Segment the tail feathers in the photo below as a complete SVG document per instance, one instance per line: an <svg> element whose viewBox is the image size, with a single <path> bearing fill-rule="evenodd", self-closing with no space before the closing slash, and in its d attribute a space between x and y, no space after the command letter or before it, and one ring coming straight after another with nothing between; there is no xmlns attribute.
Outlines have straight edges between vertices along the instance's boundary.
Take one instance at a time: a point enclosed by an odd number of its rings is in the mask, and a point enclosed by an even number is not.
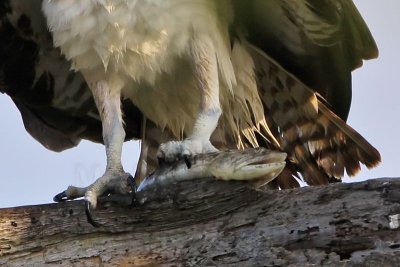
<svg viewBox="0 0 400 267"><path fill-rule="evenodd" d="M317 121L328 121L329 123L325 129L328 133L329 139L322 139L309 141L309 147L311 152L316 159L319 166L323 168L330 176L337 177L343 176L343 169L345 169L348 175L352 176L356 174L360 171L360 163L364 164L367 168L372 168L378 165L381 160L379 152L357 132L338 117L324 105L320 102L319 107L319 116Z"/></svg>
<svg viewBox="0 0 400 267"><path fill-rule="evenodd" d="M300 187L300 185L296 178L299 178L297 174L294 165L289 162L288 161L285 168L278 177L274 180L276 187L278 187L281 189L287 189Z"/></svg>
<svg viewBox="0 0 400 267"><path fill-rule="evenodd" d="M329 180L329 176L324 172L321 171L315 160L308 149L306 145L302 144L296 144L293 149L292 158L293 161L297 167L303 178L307 184L314 185L320 185L327 184Z"/></svg>
<svg viewBox="0 0 400 267"><path fill-rule="evenodd" d="M264 53L249 44L249 50L255 62L257 79L259 84L259 94L264 104L266 120L269 122L271 130L280 144L280 148L287 153L291 161L307 183L313 185L325 184L331 181L333 177L338 179L344 175L345 170L350 177L360 172L360 164L364 164L369 168L375 167L381 160L379 152L358 133L332 112L324 103L320 96L305 85L295 77L286 71L276 62ZM285 185L285 180L280 182Z"/></svg>

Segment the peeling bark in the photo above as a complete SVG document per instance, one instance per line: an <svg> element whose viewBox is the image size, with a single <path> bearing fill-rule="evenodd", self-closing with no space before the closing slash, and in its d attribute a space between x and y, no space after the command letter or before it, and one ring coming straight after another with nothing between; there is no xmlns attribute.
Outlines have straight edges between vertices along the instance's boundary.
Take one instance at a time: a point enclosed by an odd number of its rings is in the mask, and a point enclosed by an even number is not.
<svg viewBox="0 0 400 267"><path fill-rule="evenodd" d="M396 266L400 260L400 179L382 179L350 184L336 184L320 187L309 187L293 190L260 192L246 187L245 183L216 181L210 178L177 183L172 193L138 207L129 208L110 203L102 203L94 215L96 220L104 226L96 229L87 223L82 200L62 203L0 209L0 265L11 266L53 265L62 266L259 266L302 266L311 264L327 266Z"/></svg>

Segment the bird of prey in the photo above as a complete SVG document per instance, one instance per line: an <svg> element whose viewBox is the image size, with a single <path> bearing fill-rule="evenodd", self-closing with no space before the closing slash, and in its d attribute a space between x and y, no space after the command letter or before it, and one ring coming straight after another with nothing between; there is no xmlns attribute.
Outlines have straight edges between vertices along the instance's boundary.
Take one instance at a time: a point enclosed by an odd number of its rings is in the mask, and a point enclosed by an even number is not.
<svg viewBox="0 0 400 267"><path fill-rule="evenodd" d="M22 114L25 126L30 134L49 149L59 151L76 146L82 138L105 143L107 163L104 175L88 187L78 191L66 190L63 197L70 199L83 195L91 207L95 207L98 196L109 191L126 193L129 174L125 172L121 163L122 142L134 138L142 140L141 155L135 176L140 179L155 169L158 161L168 164L199 154L228 149L242 149L262 146L277 151L287 152L287 167L270 185L275 188L287 188L299 186L295 176L304 180L311 185L318 185L340 180L345 171L350 175L355 175L363 164L370 168L380 163L380 154L363 137L345 123L351 104L351 71L362 65L363 60L377 57L378 51L371 33L351 0L128 0L100 0L82 1L60 0L4 0L0 5L0 90L10 95Z"/></svg>

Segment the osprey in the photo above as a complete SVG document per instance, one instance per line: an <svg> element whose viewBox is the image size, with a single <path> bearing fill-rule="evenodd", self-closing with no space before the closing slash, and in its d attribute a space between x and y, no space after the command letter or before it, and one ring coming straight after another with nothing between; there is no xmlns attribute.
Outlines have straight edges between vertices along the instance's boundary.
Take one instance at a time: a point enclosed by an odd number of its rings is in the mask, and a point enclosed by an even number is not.
<svg viewBox="0 0 400 267"><path fill-rule="evenodd" d="M93 184L83 189L71 188L63 193L63 197L69 199L82 196L95 208L98 196L110 190L121 193L126 192L126 174L121 163L122 142L134 138L142 140L141 155L135 177L141 179L157 167L157 161L171 163L194 155L232 148L241 149L261 146L288 153L287 167L270 185L275 188L287 188L299 186L294 176L300 175L309 185L319 185L341 179L345 172L354 176L360 169L360 162L370 168L380 163L380 154L363 137L345 123L351 103L351 71L362 65L362 61L378 56L376 45L365 23L351 0L189 0L98 0L82 1L60 0L8 0L1 3L0 46L0 90L10 95L21 112L26 129L47 148L58 151L77 145L82 138L104 143L106 149L107 165L104 175Z"/></svg>

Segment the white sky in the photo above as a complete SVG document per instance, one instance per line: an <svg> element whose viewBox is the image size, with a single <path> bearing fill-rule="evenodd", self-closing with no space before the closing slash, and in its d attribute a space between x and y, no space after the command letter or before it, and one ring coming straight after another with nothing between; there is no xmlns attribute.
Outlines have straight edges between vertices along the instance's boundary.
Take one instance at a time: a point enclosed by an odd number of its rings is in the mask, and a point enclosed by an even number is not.
<svg viewBox="0 0 400 267"><path fill-rule="evenodd" d="M348 123L360 133L378 149L381 153L383 161L379 167L369 171L365 169L356 177L350 179L346 178L345 181L359 181L372 178L400 176L399 171L397 151L400 147L397 139L400 134L399 120L400 112L400 94L398 86L400 82L399 66L400 58L398 51L400 47L400 0L354 0L367 23L377 42L380 50L380 59L366 62L362 68L354 72L353 79L353 100ZM105 155L104 146L84 141L76 148L59 153L47 150L37 142L25 131L20 114L8 96L0 94L0 207L7 207L25 205L31 205L51 202L54 195L66 189L68 185L86 186L102 175L105 167ZM139 150L138 142L129 142L124 145L123 163L125 170L134 174Z"/></svg>

